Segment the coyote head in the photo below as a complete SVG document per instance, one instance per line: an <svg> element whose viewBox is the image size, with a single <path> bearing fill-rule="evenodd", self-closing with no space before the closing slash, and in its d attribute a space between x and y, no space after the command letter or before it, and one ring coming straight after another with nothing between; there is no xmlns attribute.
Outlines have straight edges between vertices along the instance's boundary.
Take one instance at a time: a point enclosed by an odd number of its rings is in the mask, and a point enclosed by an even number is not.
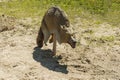
<svg viewBox="0 0 120 80"><path fill-rule="evenodd" d="M61 42L63 43L67 43L73 48L77 47L76 46L77 41L75 40L74 35L76 33L70 33L68 29L66 28L61 28Z"/></svg>

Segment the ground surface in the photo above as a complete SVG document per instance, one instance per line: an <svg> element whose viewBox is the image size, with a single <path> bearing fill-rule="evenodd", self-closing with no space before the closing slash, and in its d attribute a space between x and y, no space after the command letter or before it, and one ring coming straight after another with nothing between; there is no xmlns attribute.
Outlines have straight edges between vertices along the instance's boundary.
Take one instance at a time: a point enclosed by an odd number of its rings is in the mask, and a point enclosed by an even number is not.
<svg viewBox="0 0 120 80"><path fill-rule="evenodd" d="M0 27L0 80L120 80L120 32L120 28L116 27L110 27L112 26L106 23L102 23L95 25L91 23L92 24L89 24L82 19L81 18L77 18L74 24L74 28L77 32L76 37L79 42L77 45L76 49L72 49L68 44L57 45L57 56L53 57L50 54L52 53L51 48L52 50L52 44L48 44L48 46L45 46L41 49L37 48L36 45L36 40L37 32L39 28L39 25L34 28L29 28L29 23L31 23L31 19L21 20L16 20L12 18L7 17L6 20L0 20L2 21ZM87 26L89 25L89 27L85 28L80 27L88 25ZM96 27L93 26L98 26Z"/></svg>

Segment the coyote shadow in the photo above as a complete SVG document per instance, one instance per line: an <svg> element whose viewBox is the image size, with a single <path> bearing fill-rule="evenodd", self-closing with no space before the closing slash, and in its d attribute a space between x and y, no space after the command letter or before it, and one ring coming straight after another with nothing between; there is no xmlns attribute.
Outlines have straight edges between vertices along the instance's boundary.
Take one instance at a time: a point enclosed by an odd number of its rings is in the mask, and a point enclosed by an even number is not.
<svg viewBox="0 0 120 80"><path fill-rule="evenodd" d="M38 62L40 62L41 65L49 69L50 70L56 71L57 72L61 72L65 74L69 73L68 72L67 69L67 65L60 65L58 61L60 58L58 57L54 57L50 54L52 54L52 51L50 49L44 50L46 49L41 49L37 47L35 47L34 50L33 55L33 59Z"/></svg>

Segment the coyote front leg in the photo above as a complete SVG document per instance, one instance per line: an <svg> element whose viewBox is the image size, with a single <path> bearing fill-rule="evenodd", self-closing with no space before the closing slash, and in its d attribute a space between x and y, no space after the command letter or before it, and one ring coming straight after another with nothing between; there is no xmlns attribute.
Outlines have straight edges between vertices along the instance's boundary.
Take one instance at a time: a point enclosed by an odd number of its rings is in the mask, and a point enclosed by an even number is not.
<svg viewBox="0 0 120 80"><path fill-rule="evenodd" d="M53 34L53 55L56 55L56 34Z"/></svg>

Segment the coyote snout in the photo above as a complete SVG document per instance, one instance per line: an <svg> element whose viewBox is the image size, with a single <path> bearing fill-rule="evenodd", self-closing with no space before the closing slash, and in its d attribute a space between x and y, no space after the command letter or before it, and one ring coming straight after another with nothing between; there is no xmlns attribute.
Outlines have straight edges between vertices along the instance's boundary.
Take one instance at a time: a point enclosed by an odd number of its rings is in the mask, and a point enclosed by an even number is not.
<svg viewBox="0 0 120 80"><path fill-rule="evenodd" d="M52 39L51 37L50 42L53 42L53 53L54 53L53 55L57 54L56 53L56 42L57 40L59 44L63 43L67 43L73 48L75 48L76 44L76 41L72 38L72 34L69 33L69 30L66 29L70 27L70 23L68 17L67 19L67 14L62 10L58 7L54 6L56 7L52 7L48 9L43 18L41 24L41 26L38 33L37 40L37 44L39 48L40 46L40 49L43 45L43 41L45 45L46 43L51 35L52 35Z"/></svg>
<svg viewBox="0 0 120 80"><path fill-rule="evenodd" d="M71 38L68 42L69 45L73 48L77 47L76 46L76 42L77 44L76 40L75 40Z"/></svg>

